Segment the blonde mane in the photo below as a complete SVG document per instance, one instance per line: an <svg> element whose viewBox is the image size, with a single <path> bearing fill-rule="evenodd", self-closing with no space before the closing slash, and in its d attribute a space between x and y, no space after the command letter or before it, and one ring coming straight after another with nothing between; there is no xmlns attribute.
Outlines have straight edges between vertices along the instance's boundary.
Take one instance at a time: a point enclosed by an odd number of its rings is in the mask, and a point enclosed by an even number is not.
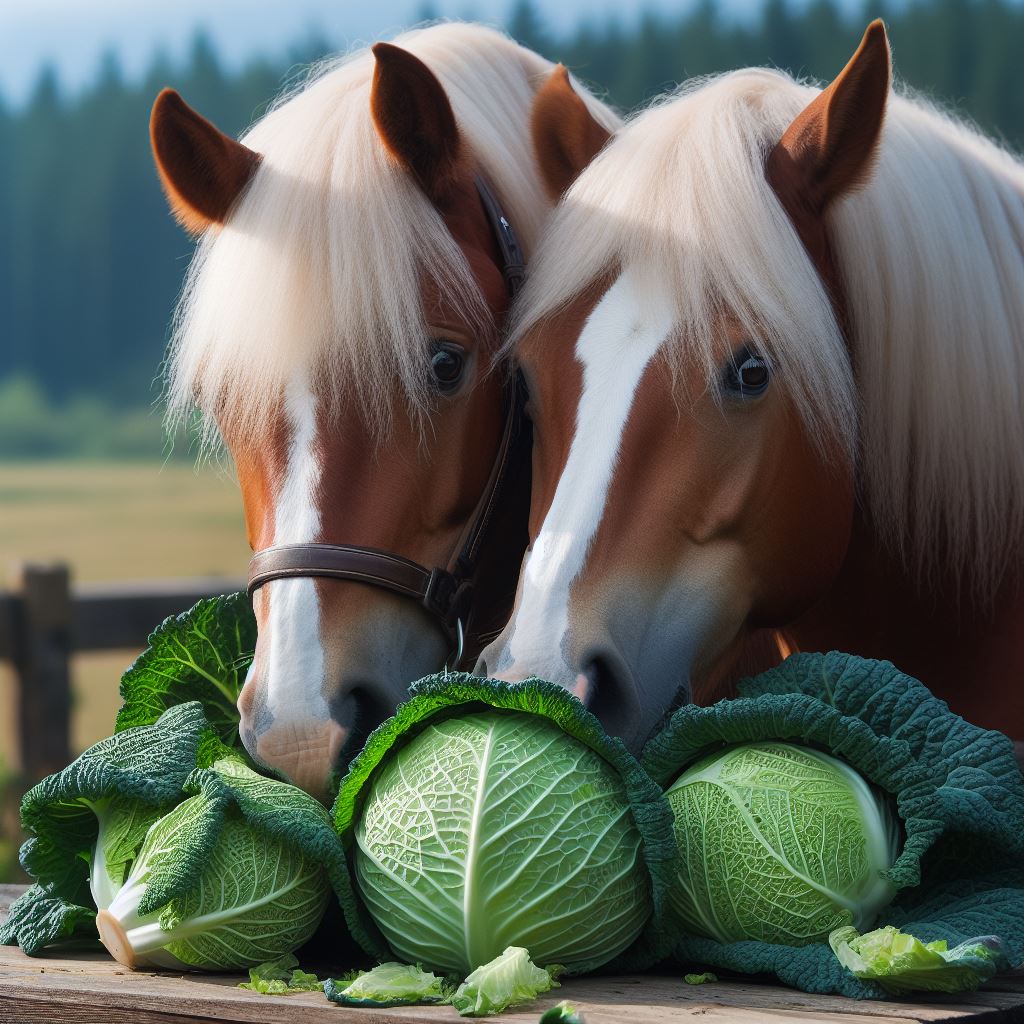
<svg viewBox="0 0 1024 1024"><path fill-rule="evenodd" d="M196 406L204 413L208 441L220 432L260 437L288 381L301 372L333 403L356 399L373 426L385 426L397 387L416 411L425 409L427 333L420 288L426 274L488 336L494 329L467 263L431 203L386 153L372 123L369 96L375 61L368 48L315 66L305 82L281 97L268 114L245 134L243 142L264 156L258 171L223 229L208 231L200 242L187 275L174 322L166 370L169 419L173 426ZM412 31L393 40L425 61L446 88L465 144L497 192L528 254L551 207L535 167L528 126L534 92L554 65L494 30L466 24L448 23ZM617 116L581 89L593 114L613 129Z"/></svg>
<svg viewBox="0 0 1024 1024"><path fill-rule="evenodd" d="M848 349L821 282L764 174L765 157L784 130L819 90L776 71L745 70L691 83L636 117L576 182L546 230L516 315L511 342L607 272L630 264L664 286L676 301L679 330L669 353L678 365L701 365L709 386L716 386L720 357L713 332L720 313L730 310L775 364L778 377L816 437L842 443L858 464L862 499L882 535L925 580L930 569L952 570L988 596L1022 553L1024 526L1024 164L972 129L915 97L891 96L876 168L864 189L834 204L828 223L853 328Z"/></svg>

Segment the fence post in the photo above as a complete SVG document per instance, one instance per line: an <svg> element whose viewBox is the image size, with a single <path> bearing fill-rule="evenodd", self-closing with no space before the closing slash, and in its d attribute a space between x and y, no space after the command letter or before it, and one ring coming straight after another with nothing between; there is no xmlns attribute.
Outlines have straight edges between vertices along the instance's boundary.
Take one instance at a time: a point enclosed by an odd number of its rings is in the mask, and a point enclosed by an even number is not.
<svg viewBox="0 0 1024 1024"><path fill-rule="evenodd" d="M70 665L72 616L69 571L66 565L41 565L25 564L16 570L14 584L19 622L13 660L17 678L18 717L21 777L29 786L66 766L70 758Z"/></svg>

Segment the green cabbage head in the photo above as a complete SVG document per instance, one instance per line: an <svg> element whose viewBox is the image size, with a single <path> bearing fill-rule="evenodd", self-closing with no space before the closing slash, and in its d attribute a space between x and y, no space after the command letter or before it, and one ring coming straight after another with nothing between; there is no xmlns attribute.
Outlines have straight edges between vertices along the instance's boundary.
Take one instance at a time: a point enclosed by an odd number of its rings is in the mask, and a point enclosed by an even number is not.
<svg viewBox="0 0 1024 1024"><path fill-rule="evenodd" d="M239 762L228 758L194 775L205 787L151 823L121 886L109 886L109 868L98 869L102 857L95 857L92 875L94 892L100 884L112 898L100 904L96 923L101 940L116 960L130 967L152 966L217 970L248 968L293 952L312 936L328 903L331 891L326 870L314 851L316 828L326 833L329 828L323 807L294 787L259 776ZM282 839L256 823L261 815L293 815L298 811L294 841ZM108 824L101 815L99 851L104 850L103 836L136 835L135 819L122 812ZM223 798L231 786L250 815ZM125 844L106 843L107 849L117 851ZM109 866L110 852L101 861Z"/></svg>
<svg viewBox="0 0 1024 1024"><path fill-rule="evenodd" d="M698 762L680 776L665 794L675 815L675 831L680 854L677 880L668 899L687 930L726 943L748 939L797 946L826 940L832 930L848 924L866 930L896 893L883 874L897 859L898 832L887 801L875 793L855 770L835 758L811 749L782 743L758 743L734 747Z"/></svg>
<svg viewBox="0 0 1024 1024"><path fill-rule="evenodd" d="M525 947L535 963L585 970L611 959L635 941L652 911L650 878L641 856L641 840L621 777L603 758L541 715L487 711L434 722L384 760L368 791L356 829L355 874L366 908L394 951L406 961L464 976L511 946Z"/></svg>

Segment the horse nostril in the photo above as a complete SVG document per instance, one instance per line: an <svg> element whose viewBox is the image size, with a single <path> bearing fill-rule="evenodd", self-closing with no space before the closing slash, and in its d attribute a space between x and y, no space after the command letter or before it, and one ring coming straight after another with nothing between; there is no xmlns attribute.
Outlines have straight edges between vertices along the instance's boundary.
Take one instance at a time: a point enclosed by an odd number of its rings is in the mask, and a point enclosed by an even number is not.
<svg viewBox="0 0 1024 1024"><path fill-rule="evenodd" d="M343 760L349 760L360 750L369 734L374 728L394 713L398 700L383 695L372 685L359 684L347 688L345 692L332 699L329 705L332 718L346 725L347 737L342 754Z"/></svg>
<svg viewBox="0 0 1024 1024"><path fill-rule="evenodd" d="M641 720L641 711L638 695L631 674L615 655L609 652L594 653L583 660L581 672L577 675L573 691L597 718L608 733L620 737L634 753L643 737L636 736Z"/></svg>

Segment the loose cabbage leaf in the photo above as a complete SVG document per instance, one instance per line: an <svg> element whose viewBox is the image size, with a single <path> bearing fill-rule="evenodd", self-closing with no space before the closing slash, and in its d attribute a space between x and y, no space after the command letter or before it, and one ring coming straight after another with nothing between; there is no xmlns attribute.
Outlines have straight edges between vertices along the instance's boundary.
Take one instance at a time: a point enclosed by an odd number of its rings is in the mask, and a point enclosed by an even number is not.
<svg viewBox="0 0 1024 1024"><path fill-rule="evenodd" d="M320 991L324 985L315 975L299 969L299 960L292 954L286 954L274 960L249 968L249 982L238 984L239 988L269 995L278 995L309 991Z"/></svg>
<svg viewBox="0 0 1024 1024"><path fill-rule="evenodd" d="M715 751L739 743L766 741L795 742L818 748L840 758L894 799L904 834L901 854L886 876L899 893L880 921L928 941L945 938L954 946L986 931L998 935L1011 965L1024 962L1024 784L1008 737L965 722L919 683L890 664L835 653L794 655L776 668L739 684L739 698L707 707L685 706L646 747L641 761L657 782L667 787L691 765ZM812 992L834 992L858 998L885 998L886 990L875 981L857 979L840 964L825 941L797 947L750 941L724 943L692 935L676 935L673 959L684 964L701 963L745 973L773 973L786 983Z"/></svg>
<svg viewBox="0 0 1024 1024"><path fill-rule="evenodd" d="M116 731L154 723L168 707L198 700L215 735L229 747L241 750L238 734L239 715L236 706L256 645L256 624L248 596L243 592L202 600L184 613L167 618L150 636L148 645L124 674L121 681L121 694L124 703L117 715Z"/></svg>
<svg viewBox="0 0 1024 1024"><path fill-rule="evenodd" d="M698 985L716 982L720 979L712 972L704 972L702 973L688 973L684 975L684 982L689 985Z"/></svg>
<svg viewBox="0 0 1024 1024"><path fill-rule="evenodd" d="M510 684L455 674L428 678L413 685L410 699L371 735L343 781L334 809L336 828L353 856L361 897L349 927L371 955L387 960L390 946L403 959L462 974L511 945L528 945L538 957L566 963L571 974L602 966L628 946L648 917L661 914L663 891L671 879L675 850L669 805L618 740L607 738L596 719L563 688L536 680ZM637 942L615 963L620 970L647 966L660 958L661 950Z"/></svg>
<svg viewBox="0 0 1024 1024"><path fill-rule="evenodd" d="M449 1001L451 993L444 980L431 972L424 971L421 966L388 961L366 972L359 972L356 977L343 980L328 979L323 988L328 999L342 1005L383 1008L403 1005L444 1003Z"/></svg>
<svg viewBox="0 0 1024 1024"><path fill-rule="evenodd" d="M912 935L889 925L861 935L851 925L835 930L829 937L829 944L841 964L859 978L876 981L889 992L899 994L915 991L935 991L949 993L973 991L1000 970L1009 966L1002 951L999 939L993 936L977 937L961 943L951 950L945 940L923 943Z"/></svg>
<svg viewBox="0 0 1024 1024"><path fill-rule="evenodd" d="M508 1008L528 1001L558 985L557 977L562 968L553 966L545 970L536 966L525 948L510 946L490 962L479 967L468 976L452 997L452 1004L462 1016L484 1016L501 1013Z"/></svg>
<svg viewBox="0 0 1024 1024"><path fill-rule="evenodd" d="M561 1000L554 1006L545 1011L540 1018L539 1024L585 1024L585 1017L567 1000Z"/></svg>
<svg viewBox="0 0 1024 1024"><path fill-rule="evenodd" d="M150 823L182 797L182 785L196 766L197 750L207 725L199 704L192 702L168 710L152 725L124 731L97 743L59 773L45 779L25 794L21 809L22 828L31 835L21 849L21 864L37 883L13 904L7 921L0 927L0 943L19 944L28 955L37 955L47 944L95 935L93 920L97 906L92 889L103 903L109 900L119 887Z"/></svg>
<svg viewBox="0 0 1024 1024"><path fill-rule="evenodd" d="M149 831L122 890L98 920L102 940L116 958L130 966L145 964L213 969L234 969L256 965L293 951L312 936L328 903L328 878L347 886L341 850L325 810L311 797L292 786L260 776L236 759L230 758L193 772L184 785L184 792L194 794L165 815Z"/></svg>

